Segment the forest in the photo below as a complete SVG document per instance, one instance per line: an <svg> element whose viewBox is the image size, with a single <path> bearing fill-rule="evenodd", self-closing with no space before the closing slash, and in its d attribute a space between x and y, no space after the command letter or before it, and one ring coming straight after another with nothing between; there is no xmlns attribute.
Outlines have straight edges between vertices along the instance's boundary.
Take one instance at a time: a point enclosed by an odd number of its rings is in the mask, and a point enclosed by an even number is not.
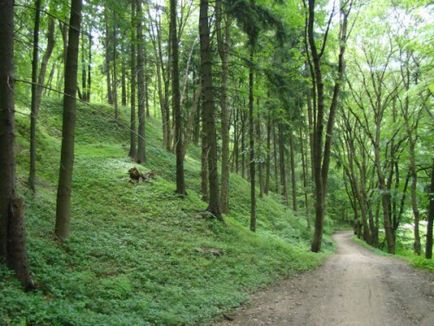
<svg viewBox="0 0 434 326"><path fill-rule="evenodd" d="M363 283L384 291L375 296L408 308L407 316L392 325L434 325L434 279L433 242L434 204L434 4L426 0L0 0L0 325L246 325L287 325L320 325L306 294L324 301L344 309L329 325L351 325L354 318L364 318L366 325L387 325L379 316L394 316L393 310L371 312L359 302L369 302ZM343 284L336 283L340 262L347 273L346 295L324 299ZM262 308L280 296L289 310ZM258 307L248 313L238 309L247 302ZM418 292L405 288L405 282L417 286ZM330 319L337 311L320 310ZM297 287L305 287L305 296L294 292ZM249 299L254 292L262 300ZM380 300L374 306L386 306Z"/></svg>

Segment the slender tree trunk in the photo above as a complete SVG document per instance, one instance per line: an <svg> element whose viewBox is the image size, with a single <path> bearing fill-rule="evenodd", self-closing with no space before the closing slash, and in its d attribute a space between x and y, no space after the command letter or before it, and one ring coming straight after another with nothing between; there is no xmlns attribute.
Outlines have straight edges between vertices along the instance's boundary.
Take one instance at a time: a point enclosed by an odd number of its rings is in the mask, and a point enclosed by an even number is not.
<svg viewBox="0 0 434 326"><path fill-rule="evenodd" d="M137 42L135 33L136 25L136 1L131 1L131 11L130 46L130 75L131 81L130 100L130 142L129 157L135 160L137 159L136 130L136 71L136 46Z"/></svg>
<svg viewBox="0 0 434 326"><path fill-rule="evenodd" d="M279 175L278 170L279 172L278 152L278 141L277 139L275 122L274 119L272 124L273 142L273 149L274 169L274 177L275 189L275 193L278 194L279 192Z"/></svg>
<svg viewBox="0 0 434 326"><path fill-rule="evenodd" d="M257 165L258 171L258 175L259 197L263 199L264 189L263 166L263 159L261 150L262 146L261 131L262 133L261 126L261 118L259 115L256 120L256 125L257 147L257 155L258 161ZM257 101L257 104L259 108L259 101Z"/></svg>
<svg viewBox="0 0 434 326"><path fill-rule="evenodd" d="M229 164L229 113L227 99L228 64L228 54L229 28L227 18L223 28L222 25L223 16L222 5L222 0L216 0L216 26L218 50L222 64L221 73L221 87L220 96L221 118L222 155L221 172L221 196L220 200L222 213L227 213L229 209L229 203L228 199L230 167Z"/></svg>
<svg viewBox="0 0 434 326"><path fill-rule="evenodd" d="M104 8L105 24L105 70L106 74L107 90L107 99L109 104L112 105L113 103L112 84L111 77L110 64L111 60L110 47L110 33L108 17L108 9L106 4Z"/></svg>
<svg viewBox="0 0 434 326"><path fill-rule="evenodd" d="M61 240L66 239L69 233L70 227L71 203L71 192L74 156L74 137L75 129L76 107L77 74L78 66L78 59L80 32L80 25L82 4L82 0L71 0L71 10L69 28L68 47L65 74L65 80L63 106L63 119L62 136L61 157L58 188L57 195L55 234Z"/></svg>
<svg viewBox="0 0 434 326"><path fill-rule="evenodd" d="M137 20L136 18L137 51L137 71L138 93L138 136L137 163L142 163L146 162L145 137L145 89L144 66L144 46L143 27L142 22L143 18L142 9L142 0L136 0Z"/></svg>
<svg viewBox="0 0 434 326"><path fill-rule="evenodd" d="M431 171L431 180L429 196L428 213L427 234L425 256L428 259L432 259L433 241L433 235L434 213L434 158L433 161Z"/></svg>
<svg viewBox="0 0 434 326"><path fill-rule="evenodd" d="M326 187L327 183L333 134L335 117L338 106L338 102L345 69L344 55L346 50L348 17L350 13L352 5L352 1L342 4L340 11L341 17L339 39L339 53L337 75L333 89L333 93L329 108L328 119L325 119L324 84L321 68L321 61L322 51L318 52L316 43L314 30L315 14L315 0L308 0L308 19L307 32L309 47L313 65L313 81L316 98L316 116L313 137L312 155L313 165L315 192L315 229L311 247L312 252L319 252L321 247L324 223L325 209L325 198L327 191ZM326 132L324 136L324 121L327 121ZM325 137L324 148L323 145L323 137ZM326 43L326 38L322 41Z"/></svg>
<svg viewBox="0 0 434 326"><path fill-rule="evenodd" d="M252 43L250 46L250 56L249 79L249 156L250 178L250 197L251 201L250 214L250 230L255 233L256 229L256 192L255 185L256 187L255 176L256 175L255 168L255 157L254 124L254 73L253 69L254 51L254 47Z"/></svg>
<svg viewBox="0 0 434 326"><path fill-rule="evenodd" d="M218 176L217 157L217 145L216 134L215 115L213 103L214 94L213 93L212 66L212 50L210 42L210 35L208 9L208 0L201 0L200 5L199 26L201 61L201 68L203 96L202 114L204 125L206 132L206 141L208 156L208 172L209 194L209 202L208 211L219 219L222 219L220 208L220 202Z"/></svg>
<svg viewBox="0 0 434 326"><path fill-rule="evenodd" d="M37 112L38 111L37 104L37 80L38 76L39 54L39 41L40 19L41 0L35 0L35 21L33 35L33 46L32 69L31 105L30 126L30 165L28 183L29 181L29 187L33 193L35 191L35 185L36 163L36 134Z"/></svg>
<svg viewBox="0 0 434 326"><path fill-rule="evenodd" d="M90 102L91 100L91 87L92 81L91 77L92 73L91 74L92 68L92 34L91 29L89 29L88 34L89 45L88 54L88 59L87 78L87 91L86 98L87 102Z"/></svg>
<svg viewBox="0 0 434 326"><path fill-rule="evenodd" d="M85 36L83 33L81 36L81 52L81 78L82 92L80 100L85 101L86 101L87 85L87 76L86 69L87 67L85 57Z"/></svg>
<svg viewBox="0 0 434 326"><path fill-rule="evenodd" d="M286 176L285 157L284 135L283 134L283 125L280 123L278 123L278 134L279 160L280 178L281 194L286 205L287 203L288 205L288 193Z"/></svg>
<svg viewBox="0 0 434 326"><path fill-rule="evenodd" d="M265 163L266 171L265 183L264 192L267 196L268 195L270 188L271 168L271 131L272 133L271 126L272 128L271 119L271 113L270 110L267 114L267 129L266 150L266 165Z"/></svg>
<svg viewBox="0 0 434 326"><path fill-rule="evenodd" d="M14 53L13 45L14 31L14 13L13 9L14 1L10 0L0 1L0 53L2 58L0 61L0 260L5 260L8 266L14 270L17 277L25 288L29 289L33 288L33 284L30 275L27 259L27 254L25 241L24 206L23 202L16 194L15 154L14 150L15 136L15 119L14 114L15 110L14 93L13 63Z"/></svg>
<svg viewBox="0 0 434 326"><path fill-rule="evenodd" d="M183 125L182 120L183 120L181 108L179 73L179 57L177 23L177 0L170 0L170 17L171 49L172 61L171 65L172 71L172 108L175 118L175 139L176 167L176 193L181 196L185 196L186 194L184 172L183 137Z"/></svg>
<svg viewBox="0 0 434 326"><path fill-rule="evenodd" d="M241 174L242 178L245 178L246 173L245 172L245 168L246 164L245 163L246 152L246 148L245 144L246 142L245 138L246 120L244 109L244 107L241 111Z"/></svg>
<svg viewBox="0 0 434 326"><path fill-rule="evenodd" d="M208 194L209 196L208 189L208 149L207 142L206 133L204 125L203 112L203 107L201 110L202 117L201 130L201 184L201 188L202 200L208 202Z"/></svg>
<svg viewBox="0 0 434 326"><path fill-rule="evenodd" d="M293 210L297 212L297 199L296 186L295 165L295 160L293 135L291 131L289 136L290 148L290 163L291 177L292 197L292 202Z"/></svg>
<svg viewBox="0 0 434 326"><path fill-rule="evenodd" d="M126 65L124 55L125 50L123 49L122 48L123 54L122 52L121 67L121 102L123 107L127 106L127 99L126 72Z"/></svg>
<svg viewBox="0 0 434 326"><path fill-rule="evenodd" d="M412 180L411 185L411 204L413 212L414 220L414 250L415 254L420 255L421 253L421 242L420 238L419 225L420 217L417 200L417 174L415 156L415 141L411 138L409 139L410 145L410 152L409 150L410 158L410 168Z"/></svg>
<svg viewBox="0 0 434 326"><path fill-rule="evenodd" d="M117 64L117 29L116 25L117 17L115 13L113 18L114 22L113 31L112 37L113 45L112 59L113 65L113 77L112 86L113 96L113 100L115 115L115 120L117 120L119 115L118 100L118 85Z"/></svg>
<svg viewBox="0 0 434 326"><path fill-rule="evenodd" d="M308 199L309 199L308 187L307 178L308 178L307 173L308 168L307 167L307 160L305 151L304 146L303 129L304 128L300 127L299 131L301 151L302 165L302 166L303 188L305 205L305 213L307 222L307 226L309 230L310 228L310 218L309 203Z"/></svg>

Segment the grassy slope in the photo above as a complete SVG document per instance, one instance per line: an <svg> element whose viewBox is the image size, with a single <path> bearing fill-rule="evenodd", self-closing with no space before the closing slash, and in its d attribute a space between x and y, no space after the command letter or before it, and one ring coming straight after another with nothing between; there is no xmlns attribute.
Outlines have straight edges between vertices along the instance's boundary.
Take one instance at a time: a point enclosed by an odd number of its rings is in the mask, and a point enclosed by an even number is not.
<svg viewBox="0 0 434 326"><path fill-rule="evenodd" d="M258 231L256 235L248 231L249 188L246 181L235 175L231 175L231 213L225 217L226 225L200 217L198 212L206 206L198 194L200 165L198 148L191 148L186 163L186 176L189 196L184 200L174 197L174 157L160 148L161 139L158 122L151 120L147 127L149 163L140 169L155 171L158 176L152 184L130 185L126 171L134 165L126 156L127 151L128 129L113 122L111 109L105 106L81 106L78 113L76 145L76 161L74 174L72 230L71 237L63 244L56 242L53 237L56 186L60 146L61 106L58 101L46 100L41 111L38 135L38 193L34 199L27 193L24 184L28 164L27 117L19 115L17 145L19 185L26 202L29 259L39 289L34 293L25 294L4 267L0 267L0 324L13 325L27 322L37 325L158 325L205 324L246 299L248 293L275 280L317 266L327 254L314 255L308 252L308 240L310 236L303 217L297 217L272 196L258 200ZM220 248L224 254L218 258L195 250L202 247ZM332 245L326 237L326 250L331 250ZM126 122L127 112L123 112L123 126ZM26 111L24 105L19 110Z"/></svg>

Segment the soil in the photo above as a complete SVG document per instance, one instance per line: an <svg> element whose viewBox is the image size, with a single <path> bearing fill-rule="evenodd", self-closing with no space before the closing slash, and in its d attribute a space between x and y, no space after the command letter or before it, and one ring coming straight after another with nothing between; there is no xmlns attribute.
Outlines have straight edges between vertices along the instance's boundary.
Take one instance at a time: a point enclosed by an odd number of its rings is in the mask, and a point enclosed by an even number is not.
<svg viewBox="0 0 434 326"><path fill-rule="evenodd" d="M247 305L241 307L232 314L224 316L229 320L220 321L216 326L231 325L301 325L314 326L318 325L373 326L384 326L388 325L399 326L434 326L434 274L413 268L403 261L396 258L378 255L358 245L351 239L353 235L349 232L342 232L334 236L337 246L337 253L328 259L326 263L318 269L298 276L280 283L254 295Z"/></svg>

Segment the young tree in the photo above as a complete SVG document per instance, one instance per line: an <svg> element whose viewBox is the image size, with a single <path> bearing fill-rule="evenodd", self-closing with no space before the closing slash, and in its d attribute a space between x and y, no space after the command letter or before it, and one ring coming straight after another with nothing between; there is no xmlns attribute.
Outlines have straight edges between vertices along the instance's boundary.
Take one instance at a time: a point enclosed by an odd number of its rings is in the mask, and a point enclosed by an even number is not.
<svg viewBox="0 0 434 326"><path fill-rule="evenodd" d="M40 22L41 0L35 0L35 19L33 35L33 45L32 68L32 85L31 108L31 114L30 118L31 122L30 141L30 154L29 183L29 187L34 193L35 189L35 182L36 160L36 126L37 104L37 81L39 61L39 36Z"/></svg>
<svg viewBox="0 0 434 326"><path fill-rule="evenodd" d="M180 95L179 70L179 57L177 23L177 0L170 0L170 24L172 65L171 63L172 71L172 108L175 118L175 136L176 168L176 193L181 196L185 196L186 194L184 172L184 157L182 121L183 121L181 106Z"/></svg>
<svg viewBox="0 0 434 326"><path fill-rule="evenodd" d="M31 104L30 127L30 158L29 177L28 181L30 190L35 191L36 165L36 134L37 118L39 110L48 62L54 49L55 41L55 37L54 33L55 29L55 22L53 17L49 17L47 35L47 44L39 69L39 44L40 22L40 17L41 5L40 0L37 0L35 4L35 19L34 32L33 47L32 70L32 89Z"/></svg>
<svg viewBox="0 0 434 326"><path fill-rule="evenodd" d="M77 74L78 68L78 59L82 2L81 0L71 0L71 5L69 27L68 47L64 82L63 115L61 158L59 172L59 180L57 194L55 233L60 240L66 239L69 233L70 227L71 203L71 192L74 157L74 146L75 130L76 108Z"/></svg>

